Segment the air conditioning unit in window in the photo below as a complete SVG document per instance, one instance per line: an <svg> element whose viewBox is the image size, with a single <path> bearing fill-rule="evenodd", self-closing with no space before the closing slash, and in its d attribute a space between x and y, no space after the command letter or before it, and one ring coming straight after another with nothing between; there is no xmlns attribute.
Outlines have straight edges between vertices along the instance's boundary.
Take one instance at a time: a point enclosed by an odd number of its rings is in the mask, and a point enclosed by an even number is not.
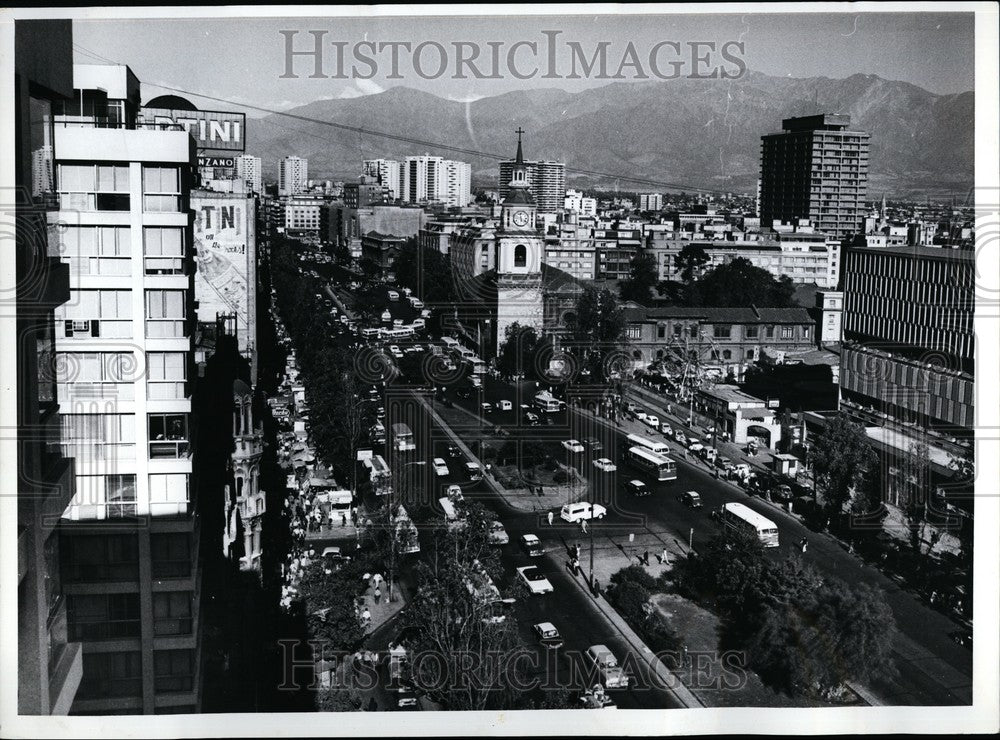
<svg viewBox="0 0 1000 740"><path fill-rule="evenodd" d="M65 337L71 337L81 335L91 335L91 325L94 324L96 329L97 321L83 320L65 320Z"/></svg>

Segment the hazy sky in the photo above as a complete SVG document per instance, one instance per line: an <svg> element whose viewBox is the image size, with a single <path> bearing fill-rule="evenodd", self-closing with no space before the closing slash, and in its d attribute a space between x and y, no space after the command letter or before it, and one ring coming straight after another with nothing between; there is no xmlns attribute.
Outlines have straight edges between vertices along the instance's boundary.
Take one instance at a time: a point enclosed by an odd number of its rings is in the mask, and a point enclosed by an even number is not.
<svg viewBox="0 0 1000 740"><path fill-rule="evenodd" d="M819 13L770 15L751 13L740 15L477 17L232 19L74 20L76 62L97 62L93 55L129 65L143 83L143 101L166 91L153 83L211 95L230 101L283 110L320 99L376 93L393 85L405 85L455 99L470 99L521 88L561 88L570 92L611 82L592 76L566 80L570 58L568 42L577 42L589 58L601 41L609 41L608 58L612 75L631 40L647 75L649 53L660 41L680 42L682 56L672 55L672 47L660 47L660 67L668 69L669 59L685 59L684 75L690 70L690 41L716 42L710 62L734 70L718 53L726 41L743 41L744 52L729 48L752 70L775 76L843 78L859 72L909 82L937 93L956 93L974 88L974 21L972 13L848 14ZM375 54L379 72L371 79L309 79L314 63L299 58L294 69L299 79L284 79L286 42L280 30L297 30L296 48L312 48L311 30L325 31L324 74L337 73L334 41L347 42L348 75L355 42L439 42L449 53L447 72L439 79L424 79L411 68L411 54L401 49L399 71L403 79L386 79L390 72L390 50ZM484 50L477 65L489 60L488 42L501 42L501 79L452 79L456 41L471 41ZM536 64L543 69L534 79L513 79L504 61L512 43L532 40L540 46L533 63L530 48L520 48L515 66L524 72ZM561 31L556 43L558 79L541 79L546 63L546 40L541 31ZM438 58L435 48L424 52L424 70L433 75ZM220 102L190 98L201 108L220 107ZM635 67L625 69L626 81L634 80ZM370 68L359 64L363 75Z"/></svg>

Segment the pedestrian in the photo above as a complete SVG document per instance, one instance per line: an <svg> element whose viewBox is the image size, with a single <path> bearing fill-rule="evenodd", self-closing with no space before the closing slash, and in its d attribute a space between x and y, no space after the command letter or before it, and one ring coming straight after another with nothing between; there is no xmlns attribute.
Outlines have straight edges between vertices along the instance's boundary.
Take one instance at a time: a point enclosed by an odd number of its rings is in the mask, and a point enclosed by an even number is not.
<svg viewBox="0 0 1000 740"><path fill-rule="evenodd" d="M572 561L572 565L575 576L580 576L580 565L578 557L574 557Z"/></svg>
<svg viewBox="0 0 1000 740"><path fill-rule="evenodd" d="M379 586L377 584L374 591L374 602L376 605L381 603L382 592Z"/></svg>
<svg viewBox="0 0 1000 740"><path fill-rule="evenodd" d="M548 524L550 527L553 523L554 517L554 513L550 510L547 515Z"/></svg>
<svg viewBox="0 0 1000 740"><path fill-rule="evenodd" d="M667 550L664 546L661 556L660 560L661 564L665 564L668 560Z"/></svg>
<svg viewBox="0 0 1000 740"><path fill-rule="evenodd" d="M378 711L378 703L373 695L369 700L367 708L367 711Z"/></svg>
<svg viewBox="0 0 1000 740"><path fill-rule="evenodd" d="M381 585L384 581L384 579L380 572L373 575L373 583L376 588L380 588Z"/></svg>
<svg viewBox="0 0 1000 740"><path fill-rule="evenodd" d="M806 552L808 543L805 537L803 537L800 542L801 550L802 554Z"/></svg>
<svg viewBox="0 0 1000 740"><path fill-rule="evenodd" d="M342 512L341 515L342 526L345 527L347 526L347 516L346 512Z"/></svg>
<svg viewBox="0 0 1000 740"><path fill-rule="evenodd" d="M600 582L595 577L593 584L593 592L595 596L599 596L601 592L600 589Z"/></svg>
<svg viewBox="0 0 1000 740"><path fill-rule="evenodd" d="M587 523L586 519L581 519L580 521L581 525L581 529L584 534L588 533L587 532Z"/></svg>
<svg viewBox="0 0 1000 740"><path fill-rule="evenodd" d="M685 644L682 649L683 651L683 661L686 666L689 662L689 653L688 646Z"/></svg>

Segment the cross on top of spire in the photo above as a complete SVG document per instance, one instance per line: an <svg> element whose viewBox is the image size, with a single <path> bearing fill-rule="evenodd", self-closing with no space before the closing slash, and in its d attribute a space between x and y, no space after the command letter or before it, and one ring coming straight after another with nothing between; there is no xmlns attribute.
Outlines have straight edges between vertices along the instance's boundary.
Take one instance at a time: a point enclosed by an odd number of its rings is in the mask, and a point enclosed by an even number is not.
<svg viewBox="0 0 1000 740"><path fill-rule="evenodd" d="M522 134L526 132L519 126L515 132L518 136L518 141L517 152L515 162L518 164L523 164L522 143Z"/></svg>

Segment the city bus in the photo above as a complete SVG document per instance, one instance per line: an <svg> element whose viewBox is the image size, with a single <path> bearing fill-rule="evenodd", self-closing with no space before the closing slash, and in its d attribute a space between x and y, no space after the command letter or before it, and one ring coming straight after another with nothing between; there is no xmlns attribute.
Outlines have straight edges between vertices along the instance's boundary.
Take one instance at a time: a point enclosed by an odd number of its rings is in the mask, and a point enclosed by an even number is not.
<svg viewBox="0 0 1000 740"><path fill-rule="evenodd" d="M405 326L381 330L381 335L383 339L393 339L410 338L415 335L413 327Z"/></svg>
<svg viewBox="0 0 1000 740"><path fill-rule="evenodd" d="M677 470L676 463L671 459L639 446L633 446L626 451L625 460L635 467L649 473L658 481L677 480Z"/></svg>
<svg viewBox="0 0 1000 740"><path fill-rule="evenodd" d="M393 443L395 449L399 452L406 452L416 450L413 434L408 425L401 423L392 424Z"/></svg>
<svg viewBox="0 0 1000 740"><path fill-rule="evenodd" d="M652 440L635 434L628 434L627 441L634 446L642 447L659 455L666 455L670 449L665 442Z"/></svg>
<svg viewBox="0 0 1000 740"><path fill-rule="evenodd" d="M558 400L551 393L543 391L536 394L534 401L536 408L542 412L551 413L557 412L565 408L565 402Z"/></svg>
<svg viewBox="0 0 1000 740"><path fill-rule="evenodd" d="M487 364L480 358L473 356L467 360L470 366L471 372L474 374L485 374L487 371Z"/></svg>
<svg viewBox="0 0 1000 740"><path fill-rule="evenodd" d="M777 525L772 521L741 503L725 503L719 511L719 519L725 528L735 531L751 533L756 535L764 547L779 547L779 539Z"/></svg>

